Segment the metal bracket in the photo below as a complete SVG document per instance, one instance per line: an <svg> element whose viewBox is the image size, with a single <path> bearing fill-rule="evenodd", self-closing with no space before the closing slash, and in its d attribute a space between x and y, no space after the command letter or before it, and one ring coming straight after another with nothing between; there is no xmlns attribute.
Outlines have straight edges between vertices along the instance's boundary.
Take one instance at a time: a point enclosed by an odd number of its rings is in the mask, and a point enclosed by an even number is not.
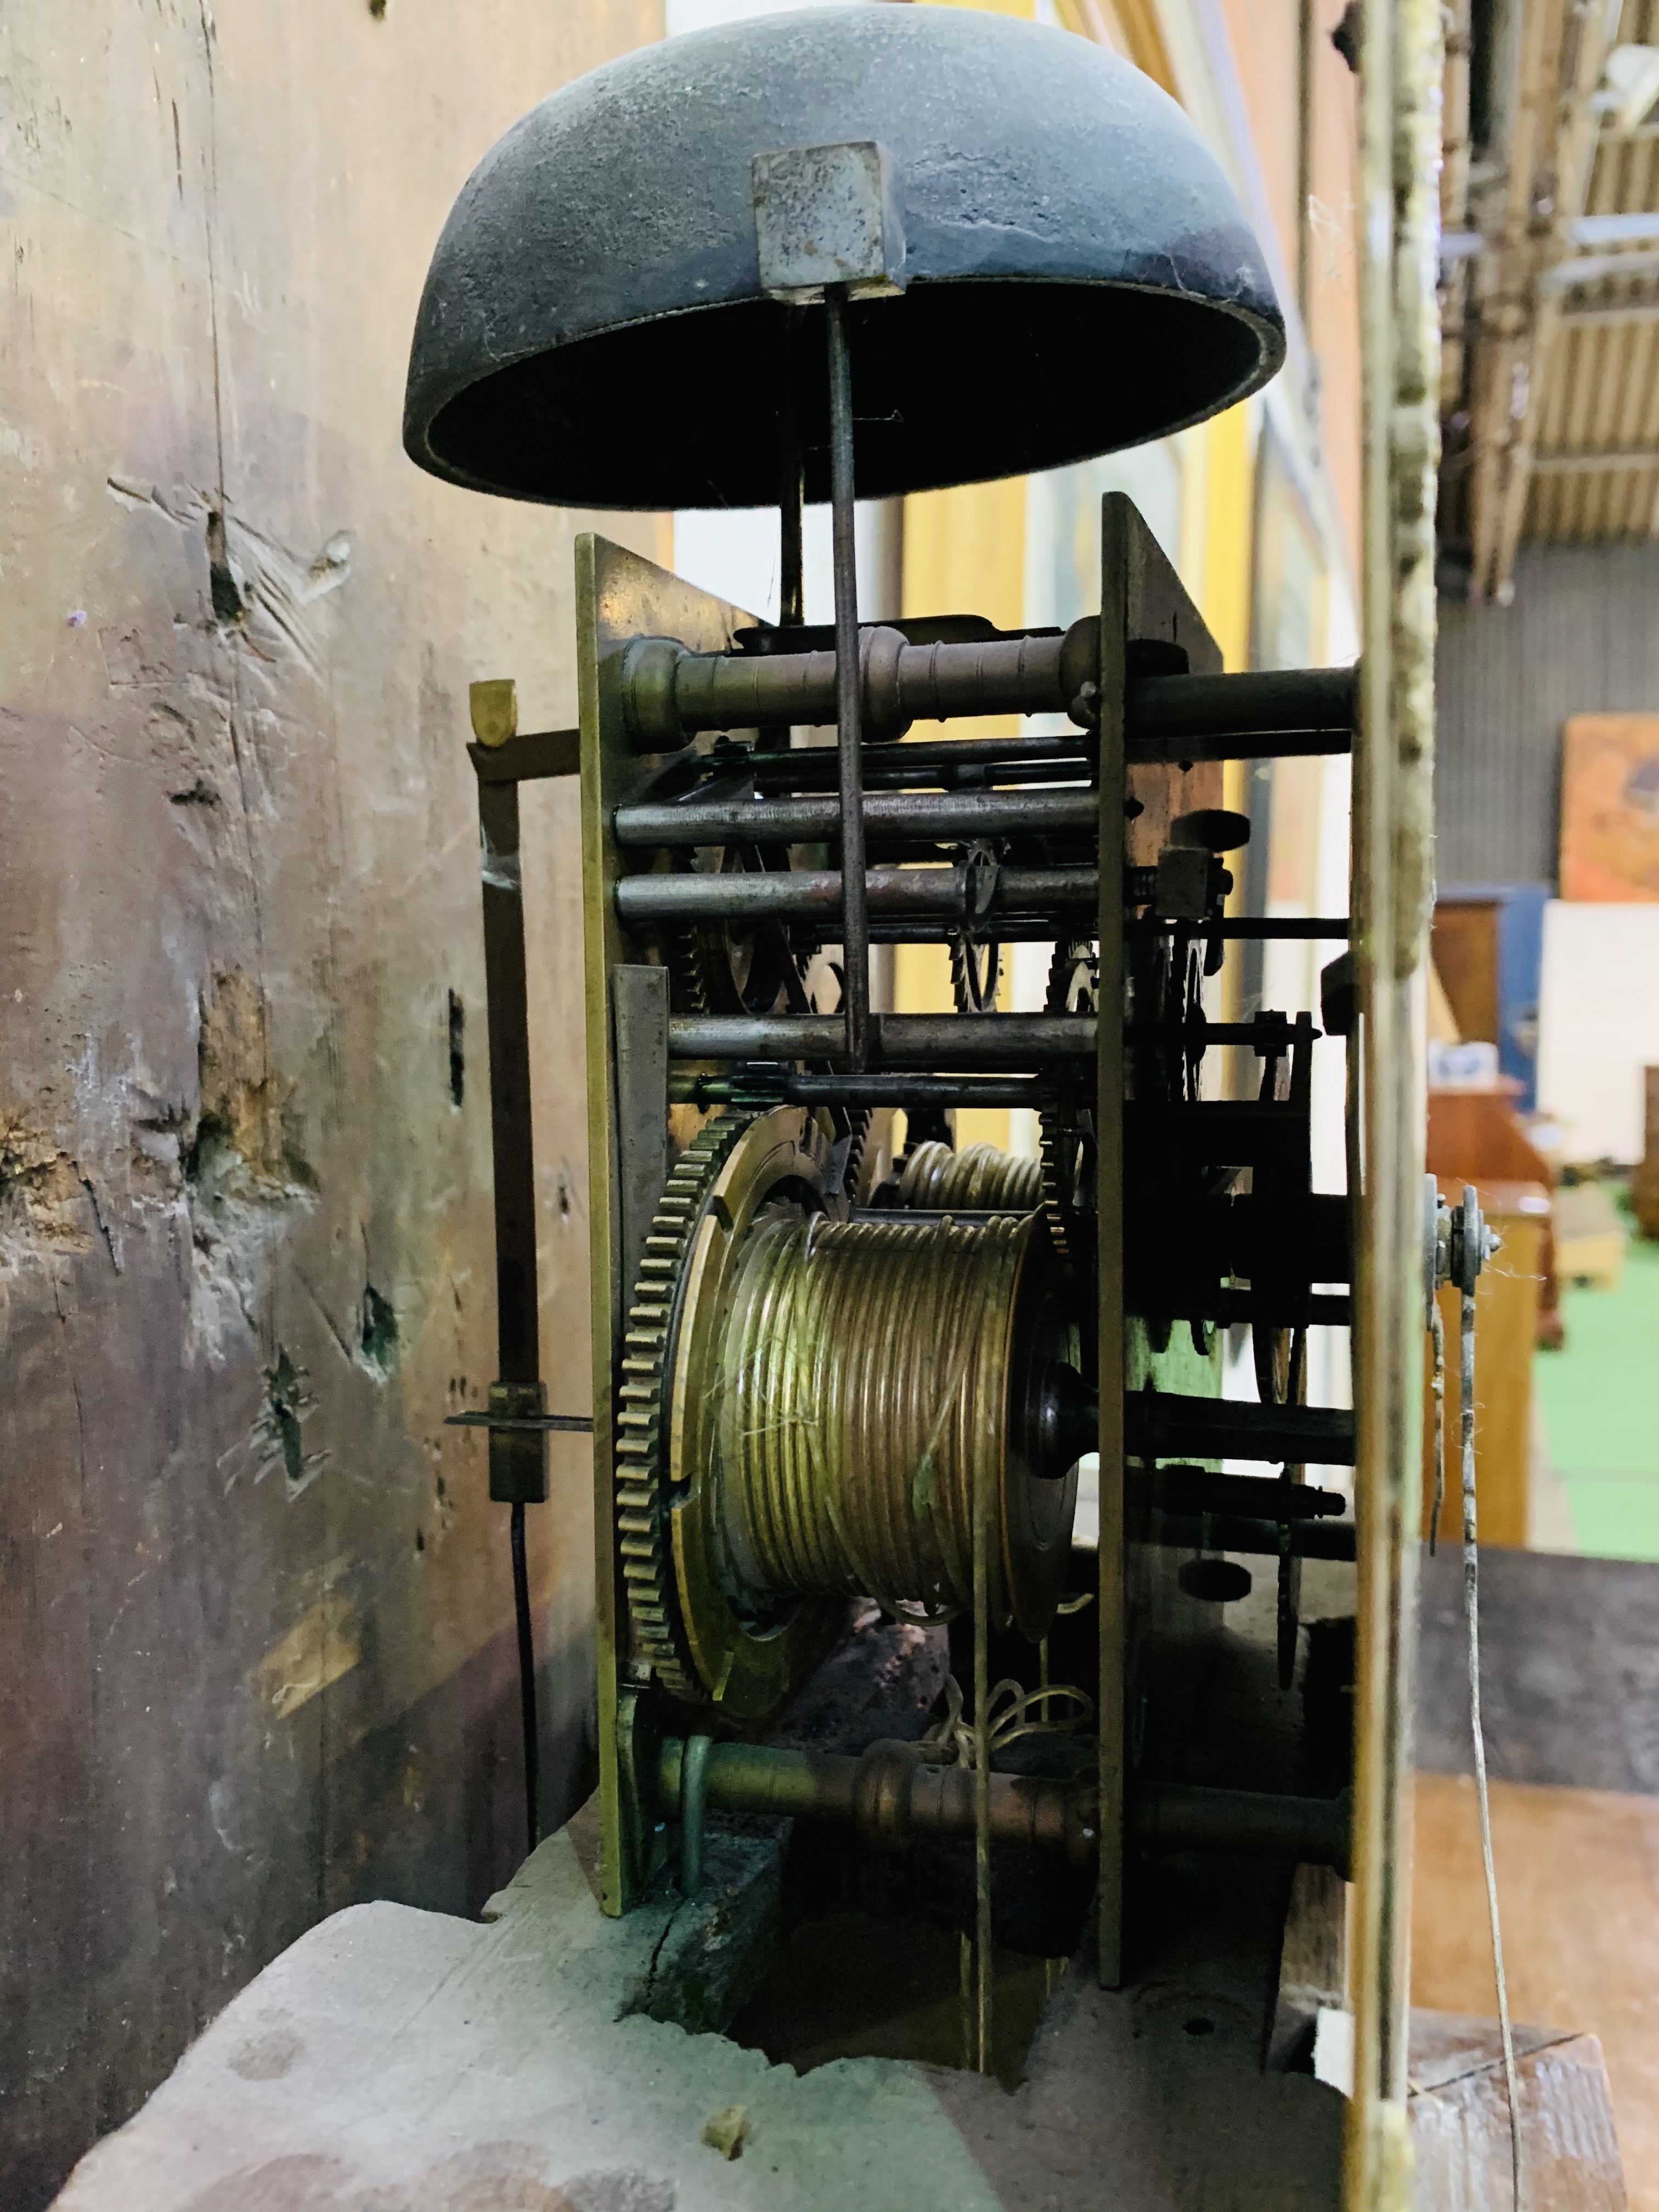
<svg viewBox="0 0 1659 2212"><path fill-rule="evenodd" d="M620 963L611 970L612 1020L618 1114L617 1161L625 1285L631 1290L642 1257L651 1221L668 1172L667 1121L670 1002L670 976L665 966Z"/></svg>
<svg viewBox="0 0 1659 2212"><path fill-rule="evenodd" d="M492 1502L513 1504L547 1503L549 1494L549 1470L544 1428L545 1385L539 1381L523 1383L497 1381L489 1386L489 1408L481 1423L489 1430L489 1493ZM462 1415L459 1425L479 1425Z"/></svg>
<svg viewBox="0 0 1659 2212"><path fill-rule="evenodd" d="M471 1411L446 1418L443 1425L499 1431L544 1431L592 1434L593 1417L543 1413L503 1414L482 1411Z"/></svg>
<svg viewBox="0 0 1659 2212"><path fill-rule="evenodd" d="M890 163L884 148L873 141L762 153L750 164L761 284L770 295L798 305L822 302L827 287L843 287L854 298L890 296L904 290L905 246L902 224L892 186Z"/></svg>
<svg viewBox="0 0 1659 2212"><path fill-rule="evenodd" d="M1502 1249L1503 1238L1486 1224L1474 1186L1465 1184L1462 1201L1455 1208L1440 1195L1437 1177L1431 1174L1425 1177L1423 1266L1426 1325L1432 1325L1436 1295L1439 1289L1452 1284L1466 1297L1473 1297L1477 1279L1487 1262Z"/></svg>

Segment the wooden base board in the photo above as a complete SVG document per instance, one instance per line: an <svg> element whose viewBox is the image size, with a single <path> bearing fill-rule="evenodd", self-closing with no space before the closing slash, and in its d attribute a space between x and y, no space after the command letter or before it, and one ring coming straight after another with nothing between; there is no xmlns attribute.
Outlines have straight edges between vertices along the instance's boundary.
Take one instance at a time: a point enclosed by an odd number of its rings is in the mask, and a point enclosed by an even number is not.
<svg viewBox="0 0 1659 2212"><path fill-rule="evenodd" d="M1409 2061L1415 2212L1513 2212L1510 2117L1497 2022L1428 2011L1413 2011ZM1522 2191L1526 2205L1541 2212L1626 2212L1627 2203L1604 2057L1595 2036L1518 2027L1515 2033L1523 2155Z"/></svg>
<svg viewBox="0 0 1659 2212"><path fill-rule="evenodd" d="M1659 1797L1494 1782L1491 1785L1494 1844L1512 2014L1516 2020L1557 2022L1599 2040L1605 2056L1632 2212L1659 2212ZM1419 1775L1416 1782L1412 1984L1416 2005L1491 2019L1496 2007L1474 1784L1468 1777ZM1537 2206L1577 2201L1534 2195Z"/></svg>

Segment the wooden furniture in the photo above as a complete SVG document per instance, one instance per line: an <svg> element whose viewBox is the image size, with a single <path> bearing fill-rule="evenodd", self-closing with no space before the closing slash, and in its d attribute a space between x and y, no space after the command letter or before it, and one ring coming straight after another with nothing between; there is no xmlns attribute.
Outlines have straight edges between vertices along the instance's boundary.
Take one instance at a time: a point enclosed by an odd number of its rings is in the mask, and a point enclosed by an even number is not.
<svg viewBox="0 0 1659 2212"><path fill-rule="evenodd" d="M1554 1194L1553 1212L1556 1272L1560 1279L1575 1283L1589 1283L1606 1289L1616 1288L1621 1273L1628 1240L1626 1228L1605 1183L1593 1180L1560 1187Z"/></svg>
<svg viewBox="0 0 1659 2212"><path fill-rule="evenodd" d="M1503 1237L1503 1248L1479 1278L1476 1294L1475 1459L1478 1525L1482 1541L1523 1548L1528 1542L1532 1403L1531 1362L1537 1339L1544 1237L1549 1221L1550 1194L1536 1181L1477 1185L1488 1224ZM1441 1292L1440 1307L1446 1342L1444 1419L1445 1491L1439 1523L1439 1541L1458 1543L1462 1531L1461 1393L1459 1384L1460 1294L1449 1288ZM1424 1526L1426 1532L1431 1511L1434 1475L1433 1404L1429 1378L1425 1376ZM1440 1176L1441 1194L1455 1205L1462 1198L1462 1180Z"/></svg>
<svg viewBox="0 0 1659 2212"><path fill-rule="evenodd" d="M1549 888L1539 881L1440 886L1433 912L1431 933L1432 963L1462 1041L1486 1041L1497 1046L1500 1073L1519 1084L1521 1104L1530 1109L1535 1099L1543 931Z"/></svg>
<svg viewBox="0 0 1659 2212"><path fill-rule="evenodd" d="M1510 2212L1512 2197L1509 2117L1498 2023L1492 2020L1414 2008L1411 2017L1408 2106L1415 2168L1412 2202L1416 2212L1441 2212L1454 2204L1472 2212ZM1627 2194L1607 2063L1597 2036L1518 2024L1515 2030L1528 2202L1550 2212L1639 2212Z"/></svg>
<svg viewBox="0 0 1659 2212"><path fill-rule="evenodd" d="M1505 1955L1518 2051L1530 2046L1538 2021L1600 2039L1610 2081L1632 2212L1659 2212L1659 2038L1653 2031L1659 1954L1653 1871L1659 1864L1659 1763L1643 1690L1659 1677L1659 1568L1652 1562L1486 1548L1480 1565L1483 1726ZM1412 1957L1413 2006L1485 2017L1484 2070L1491 2068L1496 2003L1473 1771L1462 1562L1444 1553L1422 1573L1418 1641ZM1554 2039L1522 2074L1528 2148L1535 2151L1527 2201L1533 2212L1583 2203L1552 2170L1547 2127L1552 2093L1575 2087L1556 2069L1575 2056ZM1501 2090L1487 2086L1466 2109L1472 2149L1495 2140L1498 2184L1486 2198L1466 2181L1460 2194L1434 2165L1442 2193L1425 2195L1425 2137L1418 2133L1419 2202L1430 2205L1508 2206L1507 2149ZM1601 2120L1578 2100L1555 2111L1556 2142L1577 2141L1589 2172L1611 2165L1604 2091ZM1414 2093L1428 2084L1415 2013L1410 2059ZM1448 2094L1470 2071L1462 2064L1439 2069Z"/></svg>
<svg viewBox="0 0 1659 2212"><path fill-rule="evenodd" d="M1431 959L1462 1039L1498 1042L1500 1036L1498 954L1498 903L1494 898L1456 902L1438 902L1434 909L1431 933Z"/></svg>
<svg viewBox="0 0 1659 2212"><path fill-rule="evenodd" d="M1553 1166L1534 1145L1514 1106L1519 1085L1505 1077L1494 1085L1429 1091L1425 1164L1455 1204L1462 1184L1534 1183L1551 1193L1556 1180ZM1537 1343L1546 1348L1558 1348L1563 1340L1553 1222L1547 1207L1540 1260Z"/></svg>
<svg viewBox="0 0 1659 2212"><path fill-rule="evenodd" d="M1543 2021L1573 2027L1595 2050L1553 2045L1522 2067L1522 2101L1533 2178L1527 2201L1534 2212L1583 2205L1622 2207L1617 2162L1621 2149L1631 2212L1659 2212L1659 2041L1652 2033L1653 1994L1659 1969L1659 1919L1653 1911L1653 1869L1659 1847L1659 1799L1611 1790L1524 1784L1492 1778L1491 1814L1510 2002L1521 2050L1538 2033L1518 2024ZM1415 1788L1412 1963L1413 2003L1490 2020L1496 2008L1474 1779L1467 1775L1418 1774ZM1429 2203L1509 2207L1502 2091L1495 2082L1480 2097L1487 2117L1469 2113L1469 2136L1498 2148L1501 2191L1429 2197ZM1578 2194L1553 2171L1548 2112L1554 2104L1558 2142L1576 2141L1583 2164L1573 2181L1580 2191L1596 2175L1604 2193ZM1577 2061L1594 2076L1604 2057L1606 2078L1568 2081L1555 2068ZM1428 2087L1418 2038L1413 2035L1413 2087ZM1418 2134L1419 2173L1424 2165L1423 2136Z"/></svg>
<svg viewBox="0 0 1659 2212"><path fill-rule="evenodd" d="M1659 1066L1644 1068L1644 1151L1632 1176L1632 1201L1643 1236L1659 1237Z"/></svg>
<svg viewBox="0 0 1659 2212"><path fill-rule="evenodd" d="M1548 1164L1533 1144L1514 1106L1516 1086L1505 1078L1491 1085L1429 1091L1426 1149L1429 1170L1444 1178L1460 1176L1471 1182L1539 1182L1548 1187L1553 1180Z"/></svg>

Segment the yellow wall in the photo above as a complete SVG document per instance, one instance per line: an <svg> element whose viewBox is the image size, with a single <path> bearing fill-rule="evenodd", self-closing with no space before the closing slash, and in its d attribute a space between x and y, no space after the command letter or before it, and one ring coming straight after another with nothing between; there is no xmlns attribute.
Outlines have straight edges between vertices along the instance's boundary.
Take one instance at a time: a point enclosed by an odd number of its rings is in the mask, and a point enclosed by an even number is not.
<svg viewBox="0 0 1659 2212"><path fill-rule="evenodd" d="M1203 618L1222 650L1228 670L1245 669L1249 660L1254 495L1250 407L1246 404L1233 407L1203 427L1208 475L1200 573L1187 578Z"/></svg>
<svg viewBox="0 0 1659 2212"><path fill-rule="evenodd" d="M1182 435L1182 575L1231 671L1249 665L1254 556L1255 442L1258 409L1248 402ZM973 611L1007 629L1024 623L1028 486L1018 480L911 497L904 514L903 611L908 615ZM1065 27L1110 43L1173 92L1172 74L1158 27L1155 0L1057 0L1057 13ZM943 947L908 946L896 949L895 1005L906 1012L947 1011L951 1007L948 956ZM1006 1114L963 1114L958 1117L958 1141L1008 1141ZM1272 69L1258 57L1270 80L1276 118L1290 94L1290 137L1294 138L1294 70L1280 70L1276 46ZM1226 764L1224 804L1245 811L1243 763ZM968 0L1030 19L1033 0ZM987 731L1006 731L1011 722L985 724Z"/></svg>
<svg viewBox="0 0 1659 2212"><path fill-rule="evenodd" d="M912 496L904 502L902 610L907 615L967 613L983 615L1000 628L1018 628L1024 622L1026 487L1024 477ZM895 947L894 1003L898 1010L915 1012L953 1011L948 953L943 946L911 945ZM958 1146L979 1141L1007 1144L1007 1112L963 1109L956 1118ZM975 6L1028 20L1035 18L1035 0L952 0L952 4ZM1015 728L1014 717L955 725L954 735L1005 734Z"/></svg>
<svg viewBox="0 0 1659 2212"><path fill-rule="evenodd" d="M1020 477L910 496L905 502L903 533L903 606L906 615L975 612L1002 627L1018 628L1024 618L1026 484ZM1000 720L987 726L997 731L1013 725Z"/></svg>
<svg viewBox="0 0 1659 2212"><path fill-rule="evenodd" d="M981 614L1001 628L1018 628L1024 619L1025 479L1018 478L910 496L904 505L902 609L907 615L961 613ZM945 946L903 945L895 947L894 1003L898 1010L913 1013L953 1011L948 953ZM958 1144L981 1141L1006 1145L1009 1133L1006 1111L963 1110L956 1118ZM1008 734L1018 726L1013 716L952 725L953 735Z"/></svg>
<svg viewBox="0 0 1659 2212"><path fill-rule="evenodd" d="M1229 671L1249 667L1255 494L1250 408L1241 404L1212 419L1205 428L1208 463L1207 506L1202 574L1194 593L1206 622L1221 647ZM1245 763L1232 760L1224 765L1224 805L1237 811L1246 811ZM1234 868L1236 882L1229 908L1237 912L1242 905L1243 866ZM1237 993L1238 963L1228 966L1226 997ZM1224 1011L1231 1017L1237 1010L1230 1003Z"/></svg>

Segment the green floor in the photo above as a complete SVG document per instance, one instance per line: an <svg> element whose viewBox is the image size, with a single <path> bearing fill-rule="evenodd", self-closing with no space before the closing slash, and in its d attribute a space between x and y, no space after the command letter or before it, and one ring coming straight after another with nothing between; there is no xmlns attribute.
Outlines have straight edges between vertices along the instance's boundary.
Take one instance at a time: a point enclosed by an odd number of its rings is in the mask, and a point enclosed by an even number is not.
<svg viewBox="0 0 1659 2212"><path fill-rule="evenodd" d="M1562 1480L1578 1546L1586 1554L1659 1561L1659 1243L1643 1240L1626 1217L1632 1234L1621 1279L1615 1290L1563 1285L1562 1305L1566 1341L1561 1352L1539 1353L1534 1370L1551 1463Z"/></svg>

